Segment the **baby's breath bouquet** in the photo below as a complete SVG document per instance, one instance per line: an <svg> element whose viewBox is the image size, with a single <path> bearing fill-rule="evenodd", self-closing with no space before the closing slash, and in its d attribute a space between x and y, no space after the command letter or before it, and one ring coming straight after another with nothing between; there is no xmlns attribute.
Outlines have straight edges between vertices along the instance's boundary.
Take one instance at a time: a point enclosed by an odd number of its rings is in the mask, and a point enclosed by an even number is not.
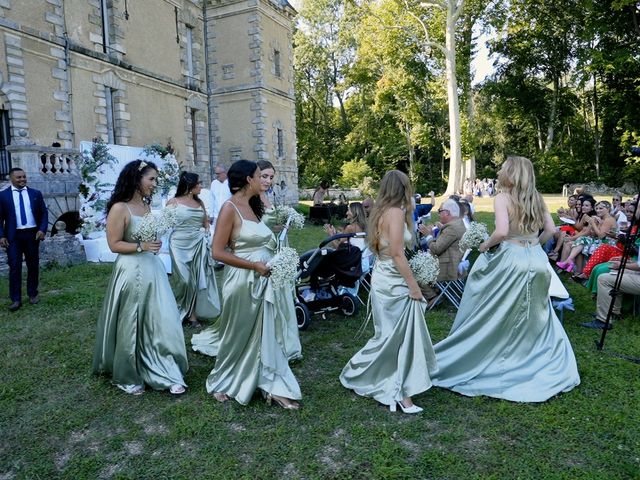
<svg viewBox="0 0 640 480"><path fill-rule="evenodd" d="M175 207L169 207L157 212L153 211L146 214L135 230L132 235L134 239L143 242L150 242L155 241L163 236L166 232L174 227L177 222L177 212Z"/></svg>
<svg viewBox="0 0 640 480"><path fill-rule="evenodd" d="M470 223L469 227L463 235L459 243L459 249L463 252L469 249L477 249L483 242L489 238L487 227L484 223L476 222L475 221Z"/></svg>
<svg viewBox="0 0 640 480"><path fill-rule="evenodd" d="M289 206L275 206L275 214L276 224L281 225L285 225L290 218L289 226L298 229L302 229L304 226L305 220L304 216L293 208Z"/></svg>
<svg viewBox="0 0 640 480"><path fill-rule="evenodd" d="M288 247L282 247L279 251L266 265L271 269L270 279L274 288L279 289L286 287L292 287L296 277L299 260L297 251L295 249Z"/></svg>
<svg viewBox="0 0 640 480"><path fill-rule="evenodd" d="M419 285L423 287L435 283L440 272L439 262L435 256L427 252L419 251L411 256L408 261L414 277Z"/></svg>

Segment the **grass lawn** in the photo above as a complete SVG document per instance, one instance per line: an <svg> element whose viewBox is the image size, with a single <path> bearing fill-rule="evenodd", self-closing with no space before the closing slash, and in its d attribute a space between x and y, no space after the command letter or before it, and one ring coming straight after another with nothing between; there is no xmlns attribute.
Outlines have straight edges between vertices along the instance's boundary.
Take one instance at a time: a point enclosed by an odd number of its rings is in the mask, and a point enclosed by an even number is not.
<svg viewBox="0 0 640 480"><path fill-rule="evenodd" d="M518 404L486 398L469 398L435 387L414 399L426 411L418 417L389 412L372 400L359 397L341 386L337 377L348 359L363 345L372 328L362 338L355 338L366 312L347 320L341 316L315 317L309 329L301 334L304 359L292 365L303 392L303 407L298 413L266 406L258 396L246 408L233 402L222 405L206 394L204 382L214 363L210 358L189 352L188 392L177 399L165 392L148 391L140 397L128 396L110 384L109 379L90 375L96 322L111 269L111 264L88 264L71 268L54 268L41 272L41 302L10 314L2 304L0 337L3 365L0 376L0 479L195 478L322 478L544 479L562 478L625 479L640 478L640 366L615 354L640 355L640 321L629 314L608 335L604 352L595 351L594 342L600 333L576 326L594 310L594 303L585 289L567 281L578 311L565 313L565 326L577 357L582 383L577 388L541 404ZM426 316L434 344L446 336L454 318L454 310L442 306ZM323 235L320 227L309 225L302 231L291 231L291 243L301 251L317 245ZM0 298L8 298L8 279L1 278ZM492 213L479 213L479 219L492 225ZM185 330L185 342L193 331Z"/></svg>

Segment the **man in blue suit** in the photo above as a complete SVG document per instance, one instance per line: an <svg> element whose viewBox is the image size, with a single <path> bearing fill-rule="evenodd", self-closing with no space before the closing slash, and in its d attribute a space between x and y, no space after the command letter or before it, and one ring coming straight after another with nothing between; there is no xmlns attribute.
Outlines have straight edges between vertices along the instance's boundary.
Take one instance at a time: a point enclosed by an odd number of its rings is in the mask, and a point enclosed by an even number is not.
<svg viewBox="0 0 640 480"><path fill-rule="evenodd" d="M11 303L9 310L13 312L19 309L22 304L21 281L23 256L27 266L27 293L31 304L38 304L39 251L40 241L44 239L48 226L48 211L41 192L27 187L27 177L25 171L19 168L11 168L10 173L11 186L0 192L0 247L5 248L7 252L9 267L9 284Z"/></svg>

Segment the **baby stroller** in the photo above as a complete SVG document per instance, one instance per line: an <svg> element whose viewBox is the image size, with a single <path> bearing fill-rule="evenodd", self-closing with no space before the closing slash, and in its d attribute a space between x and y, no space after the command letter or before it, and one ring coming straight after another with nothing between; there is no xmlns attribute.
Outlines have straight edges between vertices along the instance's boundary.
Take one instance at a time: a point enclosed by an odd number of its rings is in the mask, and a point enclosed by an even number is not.
<svg viewBox="0 0 640 480"><path fill-rule="evenodd" d="M324 315L329 312L338 311L346 316L352 316L357 314L359 305L357 297L346 291L342 287L351 288L355 286L362 275L361 259L362 253L359 247L351 244L350 239L364 237L364 232L354 234L337 234L327 238L321 242L317 248L304 253L300 257L296 282L296 295L295 308L298 326L301 331L307 329L311 321L312 315L319 314ZM335 249L327 247L333 240L348 239Z"/></svg>

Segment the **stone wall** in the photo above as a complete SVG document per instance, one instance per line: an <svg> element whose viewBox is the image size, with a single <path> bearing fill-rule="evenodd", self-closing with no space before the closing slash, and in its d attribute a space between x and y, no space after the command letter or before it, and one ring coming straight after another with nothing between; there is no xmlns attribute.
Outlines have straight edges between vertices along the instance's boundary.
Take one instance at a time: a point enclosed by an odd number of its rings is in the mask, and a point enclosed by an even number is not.
<svg viewBox="0 0 640 480"><path fill-rule="evenodd" d="M55 266L66 266L75 265L86 262L86 259L83 247L75 236L63 232L52 237L47 237L41 242L40 257L40 267ZM7 256L5 249L0 249L0 275L7 278L9 272ZM23 271L26 271L26 266L23 265Z"/></svg>

